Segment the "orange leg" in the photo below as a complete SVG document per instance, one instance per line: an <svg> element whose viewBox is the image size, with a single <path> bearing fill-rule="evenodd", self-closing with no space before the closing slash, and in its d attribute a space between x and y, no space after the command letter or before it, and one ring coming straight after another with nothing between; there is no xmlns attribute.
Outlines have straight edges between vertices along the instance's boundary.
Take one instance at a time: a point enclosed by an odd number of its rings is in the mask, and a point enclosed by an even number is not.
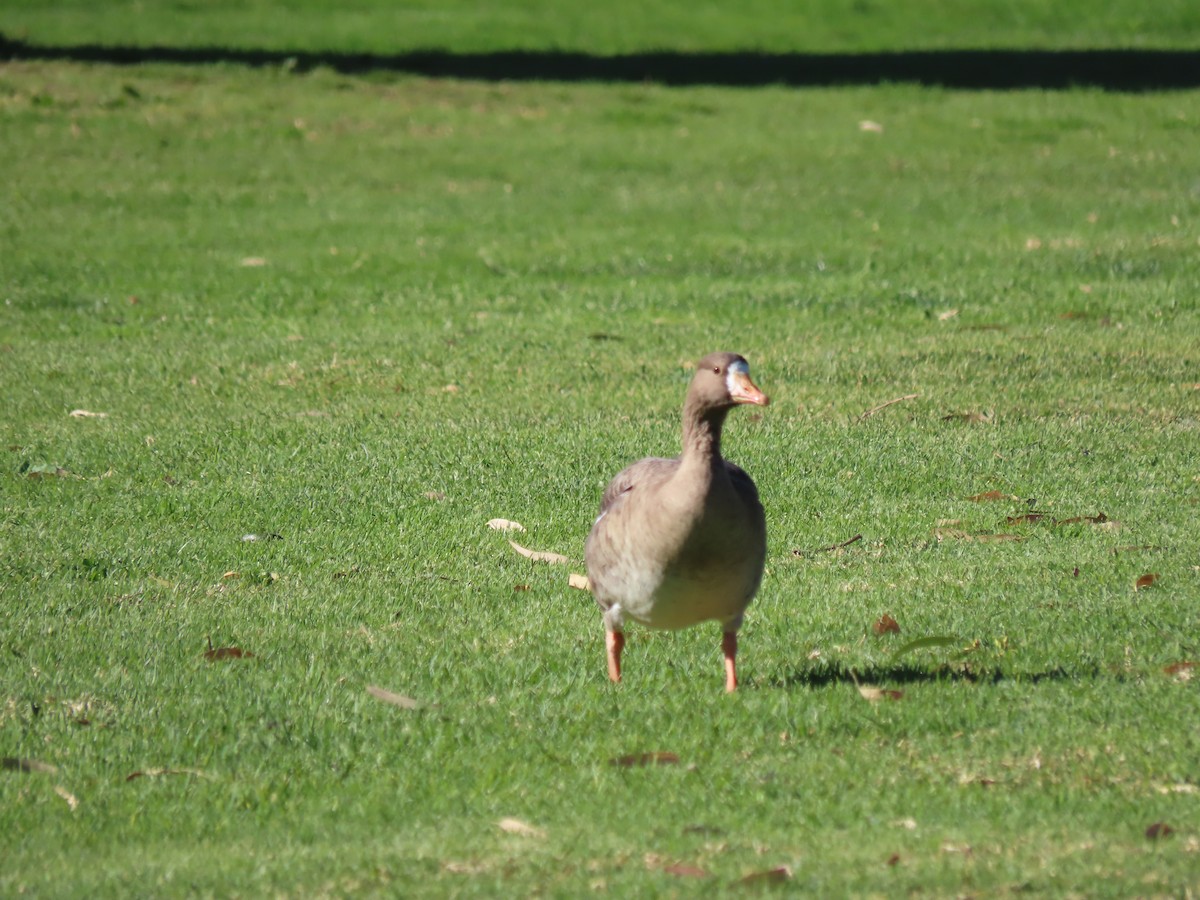
<svg viewBox="0 0 1200 900"><path fill-rule="evenodd" d="M611 681L616 682L621 682L621 670L620 661L625 641L623 632L611 631L606 631L606 646L607 652L608 674Z"/></svg>
<svg viewBox="0 0 1200 900"><path fill-rule="evenodd" d="M722 647L724 656L726 680L726 691L731 693L735 691L737 687L736 665L735 661L737 650L737 633L723 632Z"/></svg>

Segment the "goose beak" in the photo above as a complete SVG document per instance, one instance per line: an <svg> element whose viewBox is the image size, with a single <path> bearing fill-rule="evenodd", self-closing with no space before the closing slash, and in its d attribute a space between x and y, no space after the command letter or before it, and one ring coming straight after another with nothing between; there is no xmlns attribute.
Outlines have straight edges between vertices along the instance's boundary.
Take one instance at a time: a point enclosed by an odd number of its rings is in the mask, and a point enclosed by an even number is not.
<svg viewBox="0 0 1200 900"><path fill-rule="evenodd" d="M769 397L762 392L753 382L746 372L731 370L729 374L729 390L731 398L736 404L749 404L761 406L769 405Z"/></svg>

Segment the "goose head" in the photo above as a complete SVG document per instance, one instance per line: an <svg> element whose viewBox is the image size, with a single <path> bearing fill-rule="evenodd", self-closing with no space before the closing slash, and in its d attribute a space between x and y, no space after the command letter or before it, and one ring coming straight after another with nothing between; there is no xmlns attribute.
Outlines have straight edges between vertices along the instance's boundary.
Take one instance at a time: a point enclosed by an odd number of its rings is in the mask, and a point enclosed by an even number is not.
<svg viewBox="0 0 1200 900"><path fill-rule="evenodd" d="M745 404L767 406L770 400L751 380L748 362L737 353L717 352L706 356L699 362L688 393L688 405L701 415L726 412L736 406Z"/></svg>

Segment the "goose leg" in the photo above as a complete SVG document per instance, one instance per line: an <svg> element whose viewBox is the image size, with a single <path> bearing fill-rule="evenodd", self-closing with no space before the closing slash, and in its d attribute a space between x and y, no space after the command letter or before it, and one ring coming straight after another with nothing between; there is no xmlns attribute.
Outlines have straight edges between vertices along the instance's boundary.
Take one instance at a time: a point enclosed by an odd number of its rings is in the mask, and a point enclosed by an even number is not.
<svg viewBox="0 0 1200 900"><path fill-rule="evenodd" d="M731 693L735 691L737 687L736 665L735 661L737 650L737 632L724 632L722 640L726 679L726 691Z"/></svg>
<svg viewBox="0 0 1200 900"><path fill-rule="evenodd" d="M621 682L621 672L620 661L625 641L623 632L608 630L606 634L606 641L608 673L611 682Z"/></svg>

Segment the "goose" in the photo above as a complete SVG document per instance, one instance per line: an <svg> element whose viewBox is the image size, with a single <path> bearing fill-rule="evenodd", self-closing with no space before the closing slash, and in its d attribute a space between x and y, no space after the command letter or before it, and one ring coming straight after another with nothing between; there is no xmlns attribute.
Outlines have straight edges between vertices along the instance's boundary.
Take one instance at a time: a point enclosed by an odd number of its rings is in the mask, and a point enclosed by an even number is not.
<svg viewBox="0 0 1200 900"><path fill-rule="evenodd" d="M620 683L625 624L630 621L655 629L679 629L715 619L721 626L727 692L736 691L737 634L745 611L760 586L766 555L766 519L754 482L744 470L721 456L721 432L728 411L741 404L766 406L770 399L752 382L747 361L736 353L717 352L700 359L684 401L682 423L682 453L674 458L647 457L618 472L603 492L599 513L585 542L585 558L593 595L603 613L609 679Z"/></svg>

